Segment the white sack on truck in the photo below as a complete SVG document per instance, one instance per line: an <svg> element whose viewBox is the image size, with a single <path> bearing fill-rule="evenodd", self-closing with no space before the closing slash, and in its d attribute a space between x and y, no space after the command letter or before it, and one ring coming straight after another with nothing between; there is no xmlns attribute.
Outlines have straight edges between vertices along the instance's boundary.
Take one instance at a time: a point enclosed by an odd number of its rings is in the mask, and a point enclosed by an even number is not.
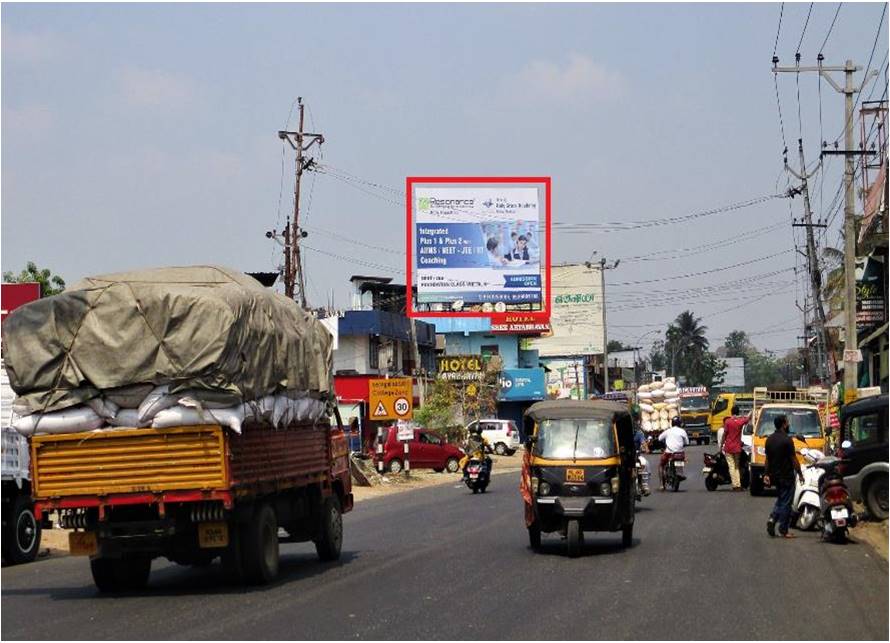
<svg viewBox="0 0 890 643"><path fill-rule="evenodd" d="M15 430L24 436L28 436L38 433L63 433L85 431L96 429L105 425L105 420L89 407L83 406L77 406L60 411L44 414L36 413L21 417L13 420L12 425Z"/></svg>

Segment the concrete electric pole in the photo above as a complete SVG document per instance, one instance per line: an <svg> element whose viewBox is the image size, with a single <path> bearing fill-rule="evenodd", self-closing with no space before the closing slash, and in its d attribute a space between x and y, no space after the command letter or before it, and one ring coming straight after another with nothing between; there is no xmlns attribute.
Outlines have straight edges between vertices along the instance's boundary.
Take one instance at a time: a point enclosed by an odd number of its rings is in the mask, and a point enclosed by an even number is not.
<svg viewBox="0 0 890 643"><path fill-rule="evenodd" d="M307 234L299 225L301 177L304 171L311 168L315 160L310 157L304 157L304 153L317 143L320 145L325 142L322 134L304 132L304 105L300 96L297 100L299 112L297 131L278 131L279 139L286 140L296 152L293 219L289 215L283 235L284 239L285 269L284 279L286 296L296 300L301 307L307 307L304 278L299 243Z"/></svg>
<svg viewBox="0 0 890 643"><path fill-rule="evenodd" d="M845 190L844 224L845 314L844 379L845 403L856 399L858 361L855 359L857 350L855 275L856 243L855 224L854 167L853 156L863 151L853 149L854 95L862 90L868 80L878 73L877 69L866 75L858 87L854 85L853 74L862 69L848 59L844 66L823 66L823 56L819 54L817 66L800 66L798 54L797 64L792 67L778 67L779 57L773 57L773 73L799 73L814 72L819 73L837 92L845 95L845 150L839 151L823 150L822 154L830 154L837 153L845 156L845 172L844 176ZM844 72L845 82L843 87L837 84L831 74L833 72Z"/></svg>
<svg viewBox="0 0 890 643"><path fill-rule="evenodd" d="M786 170L802 182L801 190L804 202L804 223L793 223L794 227L806 227L807 249L807 270L809 276L817 331L816 372L822 383L834 384L834 373L827 357L827 348L826 319L821 295L822 287L821 273L813 230L814 227L825 227L825 224L813 224L812 214L808 188L808 180L813 174L806 174L806 167L802 139L798 139L799 157L801 169L799 173L789 166L786 157L785 164ZM806 317L808 305L804 311Z"/></svg>

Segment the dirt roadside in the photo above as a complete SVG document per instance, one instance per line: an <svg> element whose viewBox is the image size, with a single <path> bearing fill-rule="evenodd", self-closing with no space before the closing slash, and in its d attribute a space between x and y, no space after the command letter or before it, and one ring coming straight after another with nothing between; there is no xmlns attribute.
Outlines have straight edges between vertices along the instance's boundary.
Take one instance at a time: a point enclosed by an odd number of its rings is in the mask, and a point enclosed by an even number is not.
<svg viewBox="0 0 890 643"><path fill-rule="evenodd" d="M408 477L402 474L391 476L381 476L380 484L370 487L353 486L354 501L361 502L427 487L448 484L461 484L461 474L437 473L427 469L412 471ZM68 530L53 528L42 531L40 558L64 556L68 556ZM501 473L521 470L522 455L518 453L511 456L493 456L494 473Z"/></svg>

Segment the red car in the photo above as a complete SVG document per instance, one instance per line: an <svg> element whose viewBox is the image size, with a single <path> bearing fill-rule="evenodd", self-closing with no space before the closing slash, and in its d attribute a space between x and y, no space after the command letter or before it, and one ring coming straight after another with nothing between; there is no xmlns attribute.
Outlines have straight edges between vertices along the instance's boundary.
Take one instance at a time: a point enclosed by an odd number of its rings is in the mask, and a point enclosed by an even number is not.
<svg viewBox="0 0 890 643"><path fill-rule="evenodd" d="M410 469L430 468L437 472L447 471L453 474L459 470L459 461L465 455L461 449L445 440L441 435L434 431L426 429L414 429L414 438L408 442ZM382 456L385 470L391 473L400 473L404 467L404 442L397 441L397 427L382 428L383 451ZM373 455L375 466L377 468L380 457L376 450Z"/></svg>

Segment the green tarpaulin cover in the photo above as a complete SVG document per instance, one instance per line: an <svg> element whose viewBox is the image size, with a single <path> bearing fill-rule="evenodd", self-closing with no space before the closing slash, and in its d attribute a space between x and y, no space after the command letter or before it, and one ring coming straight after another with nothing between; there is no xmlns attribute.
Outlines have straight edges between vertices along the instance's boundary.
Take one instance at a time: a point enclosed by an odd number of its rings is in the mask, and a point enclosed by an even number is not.
<svg viewBox="0 0 890 643"><path fill-rule="evenodd" d="M255 279L231 269L214 266L161 268L91 277L79 281L59 295L32 302L11 313L3 324L3 353L11 385L19 397L16 404L37 413L58 410L90 400L108 389L140 383L169 384L171 393L187 389L218 391L244 402L280 391L306 391L323 396L332 394L332 338L320 322L294 302L261 286Z"/></svg>

